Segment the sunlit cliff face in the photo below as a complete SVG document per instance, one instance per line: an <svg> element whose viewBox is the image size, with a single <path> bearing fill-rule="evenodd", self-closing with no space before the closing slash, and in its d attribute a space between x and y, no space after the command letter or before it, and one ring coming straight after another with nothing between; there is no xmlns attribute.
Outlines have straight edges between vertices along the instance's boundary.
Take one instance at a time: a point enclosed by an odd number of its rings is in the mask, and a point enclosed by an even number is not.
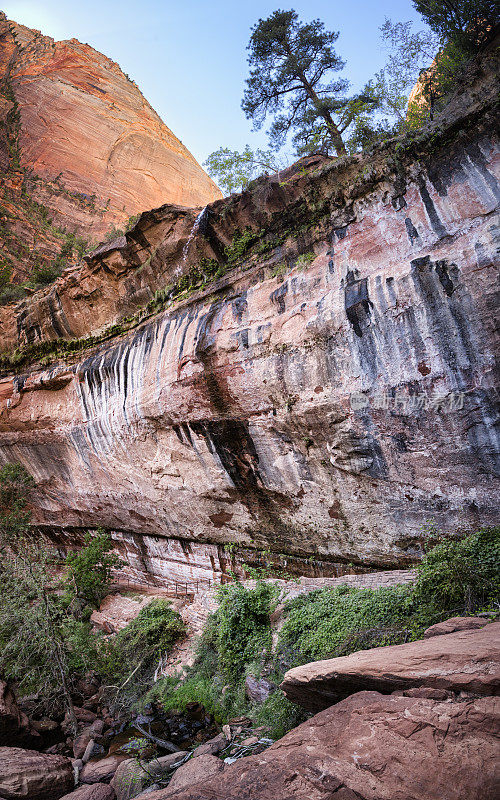
<svg viewBox="0 0 500 800"><path fill-rule="evenodd" d="M167 202L187 206L202 206L221 197L220 191L187 149L164 123L142 95L137 85L127 77L116 63L87 45L73 39L59 42L9 20L0 12L0 155L2 222L1 256L6 232L16 237L17 245L25 246L19 258L15 247L10 247L9 260L20 277L26 277L24 268L49 254L54 258L61 248L61 236L55 238L47 220L69 232L75 232L96 243L113 227L124 228L129 216ZM33 206L25 208L24 201L26 197L46 210L44 218L39 220Z"/></svg>
<svg viewBox="0 0 500 800"><path fill-rule="evenodd" d="M382 151L369 161L316 165L283 181L264 180L240 197L210 205L204 230L196 233L185 270L202 257L220 257L236 231L251 230L283 234L278 245L248 251L242 263L208 286L192 292L128 333L100 345L86 357L40 371L26 369L0 383L2 460L22 460L38 481L38 523L62 540L88 526L110 528L139 572L196 576L221 570L222 545L229 542L325 561L347 560L371 566L408 564L419 556L422 528L431 520L440 530L451 531L494 522L498 483L493 326L498 195L498 149L486 110L489 94L483 87L462 137L449 136L395 169ZM107 249L17 315L17 327L5 330L28 341L51 336L63 322L69 335L82 335L84 319L108 318L176 278L195 215L164 208L143 219L127 241Z"/></svg>

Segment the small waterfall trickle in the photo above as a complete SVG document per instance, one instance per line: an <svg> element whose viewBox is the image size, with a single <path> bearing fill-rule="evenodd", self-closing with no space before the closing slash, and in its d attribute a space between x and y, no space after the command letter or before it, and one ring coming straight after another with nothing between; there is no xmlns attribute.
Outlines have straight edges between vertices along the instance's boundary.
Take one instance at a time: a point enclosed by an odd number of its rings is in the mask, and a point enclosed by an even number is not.
<svg viewBox="0 0 500 800"><path fill-rule="evenodd" d="M205 206L196 218L188 238L184 246L182 256L183 263L185 263L187 259L188 254L191 243L195 237L199 232L203 233L207 220L208 210L208 206Z"/></svg>

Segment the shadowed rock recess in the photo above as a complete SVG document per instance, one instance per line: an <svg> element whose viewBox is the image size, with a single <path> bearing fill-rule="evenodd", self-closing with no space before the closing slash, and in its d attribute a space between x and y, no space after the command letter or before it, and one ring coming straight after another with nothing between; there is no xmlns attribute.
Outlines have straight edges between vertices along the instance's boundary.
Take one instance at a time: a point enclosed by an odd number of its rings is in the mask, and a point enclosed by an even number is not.
<svg viewBox="0 0 500 800"><path fill-rule="evenodd" d="M224 542L320 561L325 574L336 561L351 561L364 566L404 566L419 558L422 525L432 519L443 532L493 523L498 498L497 379L494 359L499 197L495 65L492 55L478 62L435 127L338 161L310 157L278 175L257 179L244 193L212 203L201 213L169 205L145 213L127 235L99 249L34 297L2 312L2 337L13 358L4 357L1 383L0 460L23 462L37 480L37 524L64 545L88 527L107 527L138 575L199 578L217 575L225 568Z"/></svg>

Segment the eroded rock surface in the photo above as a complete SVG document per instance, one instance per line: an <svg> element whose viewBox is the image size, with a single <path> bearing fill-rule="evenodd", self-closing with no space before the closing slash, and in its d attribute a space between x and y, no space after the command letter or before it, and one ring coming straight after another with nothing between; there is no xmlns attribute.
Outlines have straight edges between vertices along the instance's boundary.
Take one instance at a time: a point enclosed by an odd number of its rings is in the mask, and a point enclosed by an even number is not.
<svg viewBox="0 0 500 800"><path fill-rule="evenodd" d="M125 75L117 64L88 45L73 39L59 42L7 19L2 11L0 19L0 119L4 124L0 133L0 170L2 177L0 212L2 223L0 246L22 278L34 249L41 260L52 258L60 252L61 242L47 222L77 232L96 242L114 225L121 229L130 216L166 202L187 206L202 206L220 197L221 193L189 151L163 122L143 96L136 84ZM22 197L26 195L46 209L43 218L34 207L25 207ZM7 246L15 234L18 248Z"/></svg>
<svg viewBox="0 0 500 800"><path fill-rule="evenodd" d="M424 638L430 638L455 632L465 630L477 629L485 626L490 621L486 618L474 617L454 617L442 622L438 623L429 627L424 633Z"/></svg>
<svg viewBox="0 0 500 800"><path fill-rule="evenodd" d="M74 777L72 765L70 759L59 755L49 755L30 750L14 747L0 747L0 796L6 800L57 800L70 792L74 785Z"/></svg>
<svg viewBox="0 0 500 800"><path fill-rule="evenodd" d="M232 568L225 542L251 550L267 549L306 561L312 555L325 566L339 560L380 567L408 565L421 557L422 526L431 518L444 533L496 522L498 493L497 376L495 371L498 205L498 149L494 109L498 90L490 66L482 65L461 90L447 115L425 139L334 162L314 161L276 177L257 180L248 191L209 206L184 256L195 214L170 206L146 213L126 237L99 250L84 265L20 308L4 325L5 337L13 345L81 336L115 322L152 300L155 291L175 284L179 293L151 318L109 340L47 368L26 365L1 380L0 459L23 462L38 482L37 523L63 545L88 528L106 527L129 562L134 576L209 577ZM208 269L207 286L199 274Z"/></svg>
<svg viewBox="0 0 500 800"><path fill-rule="evenodd" d="M494 800L497 796L498 782L497 753L500 728L500 699L486 698L461 702L388 696L366 691L354 695L315 716L292 731L261 754L249 757L227 767L220 775L172 794L168 788L148 795L153 800L173 797L177 800L324 800L461 800Z"/></svg>
<svg viewBox="0 0 500 800"><path fill-rule="evenodd" d="M496 695L500 693L500 622L496 621L478 629L466 630L416 641L405 644L369 649L338 658L314 662L289 670L285 675L281 688L290 700L310 710L316 711L362 689L372 689L387 693L418 687L426 687L430 689L461 691L479 695Z"/></svg>
<svg viewBox="0 0 500 800"><path fill-rule="evenodd" d="M82 786L64 797L62 800L115 800L116 796L114 789L110 786L105 784L96 784L92 785Z"/></svg>

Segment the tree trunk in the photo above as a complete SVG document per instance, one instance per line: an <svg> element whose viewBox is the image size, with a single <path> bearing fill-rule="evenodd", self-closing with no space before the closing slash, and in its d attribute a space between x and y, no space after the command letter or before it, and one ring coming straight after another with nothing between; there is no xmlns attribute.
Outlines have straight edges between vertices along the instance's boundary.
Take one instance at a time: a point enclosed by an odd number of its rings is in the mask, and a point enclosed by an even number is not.
<svg viewBox="0 0 500 800"><path fill-rule="evenodd" d="M297 68L297 75L304 87L308 95L313 102L315 106L319 111L319 114L323 119L330 133L338 157L345 155L347 151L340 131L332 118L330 113L325 110L321 110L321 101L314 89L307 79L303 72ZM287 47L290 57L292 51Z"/></svg>

